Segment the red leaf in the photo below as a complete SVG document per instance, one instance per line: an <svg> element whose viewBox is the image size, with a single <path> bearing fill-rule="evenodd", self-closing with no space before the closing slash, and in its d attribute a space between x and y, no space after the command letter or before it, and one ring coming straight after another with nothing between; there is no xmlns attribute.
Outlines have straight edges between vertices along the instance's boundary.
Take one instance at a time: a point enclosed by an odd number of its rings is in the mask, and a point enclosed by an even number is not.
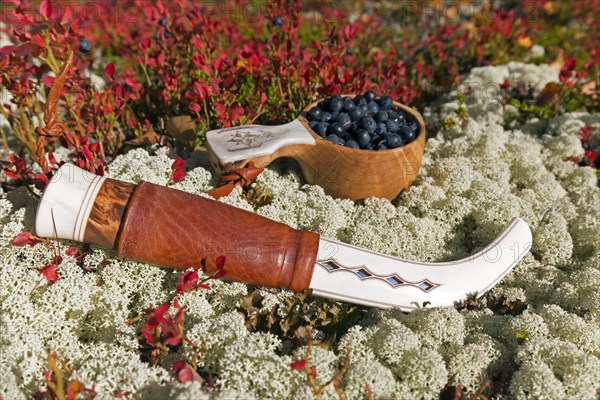
<svg viewBox="0 0 600 400"><path fill-rule="evenodd" d="M170 308L170 304L167 303L158 307L146 309L145 311L149 318L146 326L150 329L152 329L162 324L168 324L170 321L163 316L168 310Z"/></svg>
<svg viewBox="0 0 600 400"><path fill-rule="evenodd" d="M124 89L120 84L115 90L115 94L117 98L124 98Z"/></svg>
<svg viewBox="0 0 600 400"><path fill-rule="evenodd" d="M45 19L49 19L51 17L52 13L52 5L50 0L42 0L39 5L39 9L38 7L39 12Z"/></svg>
<svg viewBox="0 0 600 400"><path fill-rule="evenodd" d="M44 276L48 283L54 283L58 278L58 266L54 265L47 265L40 270L40 273Z"/></svg>
<svg viewBox="0 0 600 400"><path fill-rule="evenodd" d="M67 249L66 254L68 256L69 256L73 258L77 258L81 256L81 253L78 247L75 246L71 246Z"/></svg>
<svg viewBox="0 0 600 400"><path fill-rule="evenodd" d="M15 56L20 57L26 56L30 54L39 49L37 45L32 43L27 43L20 45L15 51Z"/></svg>
<svg viewBox="0 0 600 400"><path fill-rule="evenodd" d="M224 266L226 261L226 256L218 256L216 260L216 265L217 269L223 269Z"/></svg>
<svg viewBox="0 0 600 400"><path fill-rule="evenodd" d="M189 290L195 287L198 281L198 273L195 271L185 271L180 278L181 284L177 286L177 291L180 292L184 292Z"/></svg>
<svg viewBox="0 0 600 400"><path fill-rule="evenodd" d="M311 370L311 374L313 377L314 378L318 377L317 376L316 367L313 366L309 369Z"/></svg>
<svg viewBox="0 0 600 400"><path fill-rule="evenodd" d="M594 163L596 159L596 155L594 151L590 150L586 150L584 153L584 158L590 160L590 165Z"/></svg>
<svg viewBox="0 0 600 400"><path fill-rule="evenodd" d="M115 68L114 63L110 63L106 66L105 71L105 73L109 79L112 79L114 75L115 71Z"/></svg>
<svg viewBox="0 0 600 400"><path fill-rule="evenodd" d="M24 247L22 246L28 245L33 248L36 244L41 242L41 240L36 236L29 232L22 232L17 235L13 240L13 244L19 247Z"/></svg>
<svg viewBox="0 0 600 400"><path fill-rule="evenodd" d="M189 107L190 112L196 114L200 113L201 109L200 105L198 103L194 102L190 102Z"/></svg>
<svg viewBox="0 0 600 400"><path fill-rule="evenodd" d="M183 307L182 306L179 302L177 298L178 297L175 297L173 303L173 305L174 307L179 309Z"/></svg>
<svg viewBox="0 0 600 400"><path fill-rule="evenodd" d="M576 66L576 61L574 58L570 58L566 60L565 61L562 69L569 71L573 71Z"/></svg>
<svg viewBox="0 0 600 400"><path fill-rule="evenodd" d="M67 387L67 400L76 400L81 393L84 388L80 381L76 380L70 381Z"/></svg>
<svg viewBox="0 0 600 400"><path fill-rule="evenodd" d="M155 340L153 336L148 329L144 328L141 328L141 332L146 340L148 344L152 345L153 347L155 344Z"/></svg>
<svg viewBox="0 0 600 400"><path fill-rule="evenodd" d="M84 156L88 161L92 161L93 159L93 154L90 150L90 146L89 145L85 145L83 146L82 147L82 151Z"/></svg>
<svg viewBox="0 0 600 400"><path fill-rule="evenodd" d="M162 334L166 336L166 338L165 343L172 346L176 346L180 344L181 340L178 334L173 330L167 327L163 327L162 330Z"/></svg>
<svg viewBox="0 0 600 400"><path fill-rule="evenodd" d="M45 49L46 45L43 39L40 34L37 34L33 36L33 38L34 42L40 47L44 49Z"/></svg>
<svg viewBox="0 0 600 400"><path fill-rule="evenodd" d="M14 173L14 172L7 168L4 168L3 171L4 174L8 177L12 179L18 179L18 175Z"/></svg>
<svg viewBox="0 0 600 400"><path fill-rule="evenodd" d="M183 170L177 170L173 172L172 177L173 182L178 182L184 179L186 175L186 172Z"/></svg>
<svg viewBox="0 0 600 400"><path fill-rule="evenodd" d="M201 378L198 374L192 367L192 366L187 363L183 360L179 360L173 365L172 370L175 373L177 373L179 381L183 383L192 381L196 380L201 382Z"/></svg>
<svg viewBox="0 0 600 400"><path fill-rule="evenodd" d="M576 61L574 58L570 58L565 61L562 68L561 69L559 74L559 78L561 82L565 82L567 80L572 76L572 72L576 66Z"/></svg>
<svg viewBox="0 0 600 400"><path fill-rule="evenodd" d="M11 156L11 161L15 166L17 174L18 173L20 173L25 167L25 163L24 158Z"/></svg>
<svg viewBox="0 0 600 400"><path fill-rule="evenodd" d="M188 364L183 360L179 360L174 363L172 367L172 372L176 373L178 372L186 366Z"/></svg>
<svg viewBox="0 0 600 400"><path fill-rule="evenodd" d="M582 127L579 132L579 135L583 141L589 141L593 135L592 132L592 127Z"/></svg>
<svg viewBox="0 0 600 400"><path fill-rule="evenodd" d="M209 290L211 289L210 285L202 283L203 284L198 285L198 288L202 289Z"/></svg>
<svg viewBox="0 0 600 400"><path fill-rule="evenodd" d="M56 158L54 156L52 151L47 152L48 158L49 163L53 165L57 165L58 164Z"/></svg>
<svg viewBox="0 0 600 400"><path fill-rule="evenodd" d="M172 163L171 168L174 170L178 170L183 169L185 164L183 159L180 157L179 157Z"/></svg>
<svg viewBox="0 0 600 400"><path fill-rule="evenodd" d="M205 100L208 96L209 93L208 86L205 82L199 82L197 81L193 83L192 87L194 92L201 100Z"/></svg>
<svg viewBox="0 0 600 400"><path fill-rule="evenodd" d="M193 381L194 379L194 373L191 368L192 367L186 367L179 372L178 375L179 380L183 383Z"/></svg>
<svg viewBox="0 0 600 400"><path fill-rule="evenodd" d="M226 271L224 268L221 268L214 274L209 278L212 279L219 279L225 276L227 272Z"/></svg>
<svg viewBox="0 0 600 400"><path fill-rule="evenodd" d="M66 5L62 15L60 23L63 25L65 25L71 22L72 18L72 13L70 8L69 5Z"/></svg>
<svg viewBox="0 0 600 400"><path fill-rule="evenodd" d="M299 371L303 369L306 365L307 361L305 360L301 360L291 363L291 368L294 370Z"/></svg>
<svg viewBox="0 0 600 400"><path fill-rule="evenodd" d="M44 174L40 173L34 176L33 182L38 190L42 190L48 185L49 181L48 177Z"/></svg>
<svg viewBox="0 0 600 400"><path fill-rule="evenodd" d="M55 255L51 260L51 264L53 265L57 265L57 266L61 264L63 260L63 258L59 255Z"/></svg>

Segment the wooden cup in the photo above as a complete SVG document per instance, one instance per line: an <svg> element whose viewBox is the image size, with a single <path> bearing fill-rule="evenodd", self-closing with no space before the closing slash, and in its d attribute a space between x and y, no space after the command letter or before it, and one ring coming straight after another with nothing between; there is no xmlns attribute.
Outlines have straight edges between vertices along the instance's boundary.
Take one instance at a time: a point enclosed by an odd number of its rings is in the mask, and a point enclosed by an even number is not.
<svg viewBox="0 0 600 400"><path fill-rule="evenodd" d="M426 132L424 122L420 113L398 102L393 102L393 107L403 111L408 122L415 122L418 126L418 135L415 140L405 146L381 151L354 149L332 143L316 134L309 126L306 113L320 101L316 101L305 108L297 119L287 124L275 126L249 125L210 131L206 133L209 158L216 170L222 173L242 166L252 160L256 166L265 167L279 157L290 157L297 161L307 183L320 185L328 195L339 198L348 198L356 201L371 197L393 199L414 182L420 167L424 150Z"/></svg>

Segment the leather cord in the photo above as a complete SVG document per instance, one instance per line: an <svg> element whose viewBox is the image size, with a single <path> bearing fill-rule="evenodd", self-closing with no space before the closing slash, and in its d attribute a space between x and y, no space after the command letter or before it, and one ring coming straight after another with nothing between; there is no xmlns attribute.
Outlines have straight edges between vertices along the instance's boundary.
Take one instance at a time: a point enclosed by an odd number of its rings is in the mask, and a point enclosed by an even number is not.
<svg viewBox="0 0 600 400"><path fill-rule="evenodd" d="M253 161L251 161L244 166L230 171L221 176L217 185L218 187L206 193L216 199L226 196L232 192L234 188L239 186L246 187L256 179L265 168L256 167Z"/></svg>
<svg viewBox="0 0 600 400"><path fill-rule="evenodd" d="M45 174L51 172L46 156L46 147L52 138L62 137L80 153L82 150L80 141L78 136L71 132L66 125L58 121L57 110L58 101L60 100L66 79L74 60L73 50L68 49L67 57L58 75L55 79L46 100L46 104L44 118L45 127L38 126L35 131L38 135L37 142L36 160ZM90 161L86 159L86 168L92 172Z"/></svg>

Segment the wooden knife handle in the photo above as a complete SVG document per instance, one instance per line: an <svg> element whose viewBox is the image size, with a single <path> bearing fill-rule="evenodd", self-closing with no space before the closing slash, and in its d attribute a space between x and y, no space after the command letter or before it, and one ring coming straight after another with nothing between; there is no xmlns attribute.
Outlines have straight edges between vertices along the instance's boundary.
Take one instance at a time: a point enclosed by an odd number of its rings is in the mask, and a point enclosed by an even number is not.
<svg viewBox="0 0 600 400"><path fill-rule="evenodd" d="M249 125L213 130L206 133L208 155L215 169L222 174L245 165L251 161L258 167L265 167L277 158L282 157L302 158L306 152L315 146L316 140L310 132L310 128L306 119L302 116L289 123L277 126Z"/></svg>
<svg viewBox="0 0 600 400"><path fill-rule="evenodd" d="M76 173L87 177L79 192L86 193L82 205L72 205L76 196L69 196L69 190L79 183L63 179L49 184L41 200L36 219L36 229L39 236L58 236L63 239L72 239L106 247L113 247L120 257L176 269L202 268L201 260L206 259L206 273L215 272L215 258L226 255L226 274L224 279L265 286L287 288L298 292L309 287L318 251L319 235L312 232L296 230L288 226L250 212L203 197L142 181L136 185L105 178L100 179L90 178L94 176L71 165ZM66 227L61 221L69 220L69 214L89 215L84 223ZM48 215L52 210L57 217L54 222L58 224L57 235L52 234ZM79 237L69 232L84 232ZM90 192L95 192L95 198L90 198Z"/></svg>

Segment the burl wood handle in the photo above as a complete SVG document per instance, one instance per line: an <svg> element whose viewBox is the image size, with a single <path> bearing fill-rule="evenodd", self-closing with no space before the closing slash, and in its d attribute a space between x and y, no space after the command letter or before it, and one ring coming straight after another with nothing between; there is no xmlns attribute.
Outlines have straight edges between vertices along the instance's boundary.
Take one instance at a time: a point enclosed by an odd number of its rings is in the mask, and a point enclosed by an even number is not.
<svg viewBox="0 0 600 400"><path fill-rule="evenodd" d="M318 251L319 235L311 232L300 231L258 215L210 199L142 181L137 185L96 176L67 163L57 173L46 189L39 204L36 219L36 231L39 236L76 240L108 248L114 248L120 257L176 269L202 268L201 260L206 259L206 273L215 272L214 260L223 254L227 258L225 279L263 286L288 288L299 292L309 287Z"/></svg>
<svg viewBox="0 0 600 400"><path fill-rule="evenodd" d="M252 160L257 167L264 167L277 158L287 156L293 157L298 152L303 153L303 146L297 145L315 145L316 141L309 131L306 120L301 117L289 123L276 126L254 125L248 125L208 131L206 134L209 157L216 170L220 172L225 172L246 164Z"/></svg>

